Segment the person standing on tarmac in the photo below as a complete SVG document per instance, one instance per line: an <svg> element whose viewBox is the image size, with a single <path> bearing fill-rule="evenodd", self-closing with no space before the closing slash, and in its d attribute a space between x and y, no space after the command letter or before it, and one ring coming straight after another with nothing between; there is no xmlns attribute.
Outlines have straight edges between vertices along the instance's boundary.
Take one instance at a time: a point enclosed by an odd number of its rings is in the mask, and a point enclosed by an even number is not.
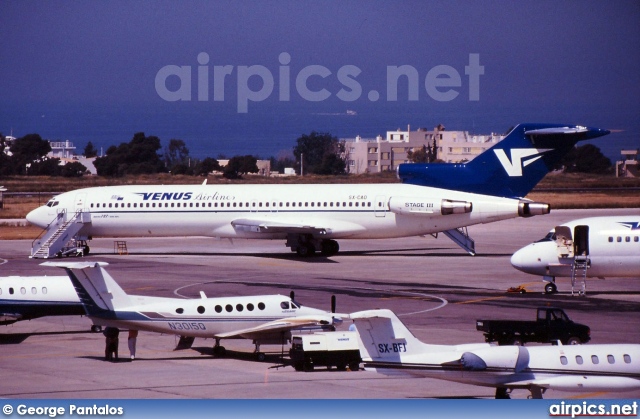
<svg viewBox="0 0 640 419"><path fill-rule="evenodd" d="M138 330L129 330L128 341L128 346L130 353L130 359L133 361L135 358L136 348L136 344L137 340Z"/></svg>

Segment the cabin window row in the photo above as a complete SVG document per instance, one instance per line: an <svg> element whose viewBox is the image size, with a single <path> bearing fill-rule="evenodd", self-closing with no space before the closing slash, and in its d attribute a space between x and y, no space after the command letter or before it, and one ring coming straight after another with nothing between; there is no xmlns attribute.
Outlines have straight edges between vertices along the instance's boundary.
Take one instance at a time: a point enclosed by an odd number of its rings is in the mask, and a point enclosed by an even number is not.
<svg viewBox="0 0 640 419"><path fill-rule="evenodd" d="M9 287L7 290L9 295L14 295L15 291L14 287ZM27 289L24 287L20 287L20 294L25 295L27 294ZM31 287L31 294L35 294L34 295L38 293L38 289L35 287ZM46 295L48 291L46 287L42 287L41 289L41 293ZM3 289L1 287L0 289L0 295L4 294L3 293Z"/></svg>
<svg viewBox="0 0 640 419"><path fill-rule="evenodd" d="M140 203L139 207L137 203L104 203L90 204L90 208L184 208L231 208L229 207L238 208L257 208L309 207L372 207L371 202L276 202L271 203L269 202L253 202L249 203L237 202L216 203L170 203L166 202L164 203Z"/></svg>
<svg viewBox="0 0 640 419"><path fill-rule="evenodd" d="M249 303L245 305L239 303L234 306L231 304L227 304L223 307L222 305L215 305L214 309L216 313L221 313L224 311L230 313L234 311L238 312L242 312L246 309L248 311L254 311L256 307L253 303ZM279 304L281 308L286 310L291 309L295 309L299 308L295 303L287 301L283 301ZM197 311L199 314L203 314L206 312L206 308L202 305L197 307ZM262 301L257 304L257 309L261 311L265 310L266 306ZM184 308L177 308L176 311L177 314L184 314Z"/></svg>
<svg viewBox="0 0 640 419"><path fill-rule="evenodd" d="M614 240L619 243L623 241L624 239L624 242L631 242L632 238L630 236L623 237L619 236L615 237L610 236L609 235L608 240L610 243L614 242ZM633 239L634 242L640 242L640 237L638 236L634 236Z"/></svg>
<svg viewBox="0 0 640 419"><path fill-rule="evenodd" d="M575 360L576 364L580 365L584 364L584 358L580 355L576 355ZM591 355L591 360L592 364L596 365L600 363L599 357L596 355ZM616 361L614 355L609 354L607 357L607 362L610 364L615 364ZM629 354L623 354L623 360L625 364L631 364L631 358ZM560 357L561 365L568 365L568 358L564 355Z"/></svg>

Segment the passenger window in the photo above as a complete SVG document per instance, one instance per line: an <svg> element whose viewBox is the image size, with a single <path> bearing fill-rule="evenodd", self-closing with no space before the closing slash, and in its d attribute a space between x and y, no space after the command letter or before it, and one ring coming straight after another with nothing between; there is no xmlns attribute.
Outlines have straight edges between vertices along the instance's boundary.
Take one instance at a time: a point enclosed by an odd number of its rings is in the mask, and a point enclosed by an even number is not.
<svg viewBox="0 0 640 419"><path fill-rule="evenodd" d="M216 305L215 308L215 310L217 313L221 313L222 311L222 307L220 305Z"/></svg>
<svg viewBox="0 0 640 419"><path fill-rule="evenodd" d="M622 240L622 238L621 237L617 237L617 242L621 242Z"/></svg>
<svg viewBox="0 0 640 419"><path fill-rule="evenodd" d="M45 294L47 294L47 288L45 287L42 288L42 293Z"/></svg>
<svg viewBox="0 0 640 419"><path fill-rule="evenodd" d="M26 289L23 287L22 286L20 290L21 294L25 295L26 293Z"/></svg>
<svg viewBox="0 0 640 419"><path fill-rule="evenodd" d="M329 205L331 207L333 207L333 202L330 202Z"/></svg>
<svg viewBox="0 0 640 419"><path fill-rule="evenodd" d="M0 295L2 295L2 288L0 288Z"/></svg>
<svg viewBox="0 0 640 419"><path fill-rule="evenodd" d="M560 359L560 361L562 365L566 365L568 364L568 360L567 360L566 356L561 356Z"/></svg>
<svg viewBox="0 0 640 419"><path fill-rule="evenodd" d="M613 364L615 363L615 359L613 355L607 355L607 359L609 364Z"/></svg>
<svg viewBox="0 0 640 419"><path fill-rule="evenodd" d="M635 238L634 236L634 242L639 242L639 238L640 239L637 235Z"/></svg>
<svg viewBox="0 0 640 419"><path fill-rule="evenodd" d="M174 203L171 203L171 208L175 207L174 206Z"/></svg>
<svg viewBox="0 0 640 419"><path fill-rule="evenodd" d="M599 364L599 360L597 356L598 355L592 355L591 358L593 364Z"/></svg>
<svg viewBox="0 0 640 419"><path fill-rule="evenodd" d="M359 205L358 201L357 203L356 201L355 206L358 207Z"/></svg>
<svg viewBox="0 0 640 419"><path fill-rule="evenodd" d="M168 207L168 203L165 203L164 207L165 206L166 209Z"/></svg>
<svg viewBox="0 0 640 419"><path fill-rule="evenodd" d="M225 307L225 310L228 312L232 312L233 308L233 306L229 304L228 303Z"/></svg>
<svg viewBox="0 0 640 419"><path fill-rule="evenodd" d="M176 311L177 314L183 314L184 310L183 308L177 308Z"/></svg>
<svg viewBox="0 0 640 419"><path fill-rule="evenodd" d="M13 287L10 287L9 290L9 294L12 295L14 294L14 290Z"/></svg>
<svg viewBox="0 0 640 419"><path fill-rule="evenodd" d="M583 358L579 355L578 354L575 358L578 365L582 365L583 363Z"/></svg>
<svg viewBox="0 0 640 419"><path fill-rule="evenodd" d="M109 202L108 207L111 208L112 206L111 202L110 204Z"/></svg>
<svg viewBox="0 0 640 419"><path fill-rule="evenodd" d="M282 301L280 305L282 309L289 309L289 302L285 301Z"/></svg>
<svg viewBox="0 0 640 419"><path fill-rule="evenodd" d="M626 237L625 238L625 242L630 242L630 237L628 236Z"/></svg>
<svg viewBox="0 0 640 419"><path fill-rule="evenodd" d="M236 305L236 309L238 312L242 312L244 308L242 304L238 304Z"/></svg>
<svg viewBox="0 0 640 419"><path fill-rule="evenodd" d="M205 312L205 308L203 306L199 306L197 307L197 311L199 314L203 314Z"/></svg>
<svg viewBox="0 0 640 419"><path fill-rule="evenodd" d="M349 207L352 207L353 203L351 202L349 202Z"/></svg>
<svg viewBox="0 0 640 419"><path fill-rule="evenodd" d="M233 205L234 209L235 208L237 204L234 202ZM197 205L197 204L196 203L196 205Z"/></svg>
<svg viewBox="0 0 640 419"><path fill-rule="evenodd" d="M266 306L265 305L264 303L260 302L258 305L258 309L260 310L264 310Z"/></svg>
<svg viewBox="0 0 640 419"><path fill-rule="evenodd" d="M250 303L246 305L248 306L247 307L248 311L253 311L254 309L254 305Z"/></svg>
<svg viewBox="0 0 640 419"><path fill-rule="evenodd" d="M37 291L36 287L32 287L31 290L32 294L36 294L37 292Z"/></svg>
<svg viewBox="0 0 640 419"><path fill-rule="evenodd" d="M623 359L626 364L630 364L631 363L631 359L630 355L626 354L624 354L623 357Z"/></svg>
<svg viewBox="0 0 640 419"><path fill-rule="evenodd" d="M127 207L130 208L131 206L131 204L129 203L127 203Z"/></svg>

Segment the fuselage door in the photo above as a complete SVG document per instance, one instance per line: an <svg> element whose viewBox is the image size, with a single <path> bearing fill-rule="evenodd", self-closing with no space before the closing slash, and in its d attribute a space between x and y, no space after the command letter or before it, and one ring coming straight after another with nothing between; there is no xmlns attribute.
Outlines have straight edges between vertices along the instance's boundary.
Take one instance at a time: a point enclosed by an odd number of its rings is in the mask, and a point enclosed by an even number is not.
<svg viewBox="0 0 640 419"><path fill-rule="evenodd" d="M574 258L574 248L571 230L568 226L556 226L554 235L557 248L557 252L558 258Z"/></svg>
<svg viewBox="0 0 640 419"><path fill-rule="evenodd" d="M374 208L374 212L376 217L385 217L388 210L388 201L385 196L379 195L375 197Z"/></svg>
<svg viewBox="0 0 640 419"><path fill-rule="evenodd" d="M585 256L589 256L589 241L588 237L589 233L589 225L577 225L574 230L574 249L575 255Z"/></svg>
<svg viewBox="0 0 640 419"><path fill-rule="evenodd" d="M87 207L86 200L86 193L77 193L75 197L74 212L81 211L79 210L83 210Z"/></svg>

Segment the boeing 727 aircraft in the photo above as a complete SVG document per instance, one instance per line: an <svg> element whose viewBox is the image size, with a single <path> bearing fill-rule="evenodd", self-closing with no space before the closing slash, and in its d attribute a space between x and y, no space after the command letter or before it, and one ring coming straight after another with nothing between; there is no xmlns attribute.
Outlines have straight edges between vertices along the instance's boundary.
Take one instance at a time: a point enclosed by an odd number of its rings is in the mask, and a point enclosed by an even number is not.
<svg viewBox="0 0 640 419"><path fill-rule="evenodd" d="M481 386L496 388L496 398L510 398L508 392L514 389L525 389L530 391L533 398L542 398L542 394L548 389L572 392L601 391L627 391L640 388L640 344L607 344L559 346L494 346L484 343L449 346L445 345L430 345L417 340L391 310L371 310L350 314L361 340L361 355L365 369L372 370L388 375L407 375L433 378Z"/></svg>
<svg viewBox="0 0 640 419"><path fill-rule="evenodd" d="M69 240L74 239L81 242L99 236L151 237L156 236L208 236L226 238L286 239L286 245L303 257L319 251L326 255L336 254L340 248L336 239L369 239L407 237L443 232L471 254L475 253L474 242L460 229L467 226L512 218L546 214L550 210L548 204L532 202L523 198L560 160L578 141L592 139L608 134L607 130L578 126L530 124L521 124L514 128L506 138L467 164L402 164L397 171L403 184L229 185L140 185L112 186L81 189L61 194L28 214L26 220L49 231L33 245L31 256L48 258L57 255Z"/></svg>
<svg viewBox="0 0 640 419"><path fill-rule="evenodd" d="M557 292L555 277L571 277L572 291L577 279L582 279L582 288L579 292L583 294L586 292L586 278L625 277L640 279L640 215L630 216L608 216L579 219L555 227L544 238L521 249L513 254L511 262L516 269L531 274L543 276L543 280L550 281L544 286L547 293Z"/></svg>
<svg viewBox="0 0 640 419"><path fill-rule="evenodd" d="M45 262L42 266L53 266L65 269L89 318L97 325L178 335L184 338L215 338L214 354L223 355L226 349L220 345L220 339L252 339L255 345L255 352L259 361L266 357L259 350L261 344L282 344L289 340L292 331L330 329L341 323L342 319L334 313L302 306L291 297L272 295L208 298L201 291L201 298L190 299L129 295L122 289L103 267L109 264L102 262L79 262L75 263ZM336 311L334 302L331 310Z"/></svg>

